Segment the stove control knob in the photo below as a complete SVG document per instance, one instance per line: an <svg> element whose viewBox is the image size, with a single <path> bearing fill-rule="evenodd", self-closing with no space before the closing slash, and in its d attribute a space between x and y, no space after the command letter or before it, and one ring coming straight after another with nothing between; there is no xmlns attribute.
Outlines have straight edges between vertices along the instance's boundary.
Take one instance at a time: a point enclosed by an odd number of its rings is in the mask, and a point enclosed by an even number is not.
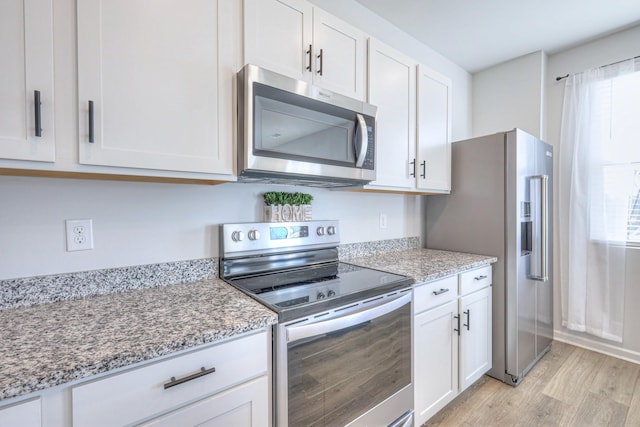
<svg viewBox="0 0 640 427"><path fill-rule="evenodd" d="M243 240L244 238L244 233L241 231L233 231L231 236L233 241L235 242L239 242Z"/></svg>
<svg viewBox="0 0 640 427"><path fill-rule="evenodd" d="M317 300L323 299L325 298L325 294L322 292L318 292L317 296Z"/></svg>
<svg viewBox="0 0 640 427"><path fill-rule="evenodd" d="M253 241L258 240L260 237L260 233L259 231L254 229L255 230L250 230L248 233L248 238Z"/></svg>
<svg viewBox="0 0 640 427"><path fill-rule="evenodd" d="M325 233L325 228L321 226L319 228L318 226L316 232L318 236L323 236Z"/></svg>
<svg viewBox="0 0 640 427"><path fill-rule="evenodd" d="M327 234L330 235L335 235L336 231L335 226L330 226L328 227L327 228Z"/></svg>
<svg viewBox="0 0 640 427"><path fill-rule="evenodd" d="M328 297L332 297L336 295L335 291L331 290L329 290L327 294Z"/></svg>

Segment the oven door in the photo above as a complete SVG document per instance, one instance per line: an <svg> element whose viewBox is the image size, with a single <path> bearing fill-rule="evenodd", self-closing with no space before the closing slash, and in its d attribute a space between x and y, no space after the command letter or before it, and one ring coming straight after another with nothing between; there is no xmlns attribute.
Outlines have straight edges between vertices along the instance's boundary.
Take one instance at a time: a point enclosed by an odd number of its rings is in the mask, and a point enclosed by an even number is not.
<svg viewBox="0 0 640 427"><path fill-rule="evenodd" d="M327 313L322 313L307 319L278 326L278 332L276 401L278 426L344 426L349 424L358 425L375 419L375 425L389 425L412 409L411 355L411 310L412 294L409 290L394 293Z"/></svg>

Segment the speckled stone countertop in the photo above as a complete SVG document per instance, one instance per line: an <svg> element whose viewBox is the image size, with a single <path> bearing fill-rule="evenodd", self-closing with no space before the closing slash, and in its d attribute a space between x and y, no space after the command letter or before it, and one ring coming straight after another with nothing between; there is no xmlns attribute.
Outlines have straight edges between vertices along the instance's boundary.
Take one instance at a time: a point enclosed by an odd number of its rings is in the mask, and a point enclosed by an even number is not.
<svg viewBox="0 0 640 427"><path fill-rule="evenodd" d="M189 283L149 289L141 289L80 299L8 309L0 311L0 400L19 396L143 361L275 324L277 320L276 314L218 279L208 279Z"/></svg>
<svg viewBox="0 0 640 427"><path fill-rule="evenodd" d="M490 264L497 261L496 257L430 249L416 248L406 250L396 251L375 255L362 257L346 258L342 260L356 265L382 270L413 277L416 283L427 282Z"/></svg>

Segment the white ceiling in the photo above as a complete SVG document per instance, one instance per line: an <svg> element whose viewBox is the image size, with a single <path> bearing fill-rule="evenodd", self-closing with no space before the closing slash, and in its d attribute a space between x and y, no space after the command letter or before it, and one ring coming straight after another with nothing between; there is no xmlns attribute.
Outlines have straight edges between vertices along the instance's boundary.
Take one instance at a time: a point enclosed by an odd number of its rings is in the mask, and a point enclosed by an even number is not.
<svg viewBox="0 0 640 427"><path fill-rule="evenodd" d="M475 72L516 57L541 50L551 54L618 31L640 23L640 0L356 0L360 3L470 72Z"/></svg>

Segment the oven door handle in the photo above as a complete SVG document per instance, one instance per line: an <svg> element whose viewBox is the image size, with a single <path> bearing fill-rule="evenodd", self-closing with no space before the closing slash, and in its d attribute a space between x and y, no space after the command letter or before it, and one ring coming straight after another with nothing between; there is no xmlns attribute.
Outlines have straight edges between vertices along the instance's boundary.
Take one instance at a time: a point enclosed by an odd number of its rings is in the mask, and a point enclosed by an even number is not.
<svg viewBox="0 0 640 427"><path fill-rule="evenodd" d="M286 328L287 334L287 342L291 343L302 339L332 332L357 325L385 315L394 311L406 304L411 302L412 298L411 291L406 293L390 301L359 311L346 315L320 322L297 326L290 326Z"/></svg>

